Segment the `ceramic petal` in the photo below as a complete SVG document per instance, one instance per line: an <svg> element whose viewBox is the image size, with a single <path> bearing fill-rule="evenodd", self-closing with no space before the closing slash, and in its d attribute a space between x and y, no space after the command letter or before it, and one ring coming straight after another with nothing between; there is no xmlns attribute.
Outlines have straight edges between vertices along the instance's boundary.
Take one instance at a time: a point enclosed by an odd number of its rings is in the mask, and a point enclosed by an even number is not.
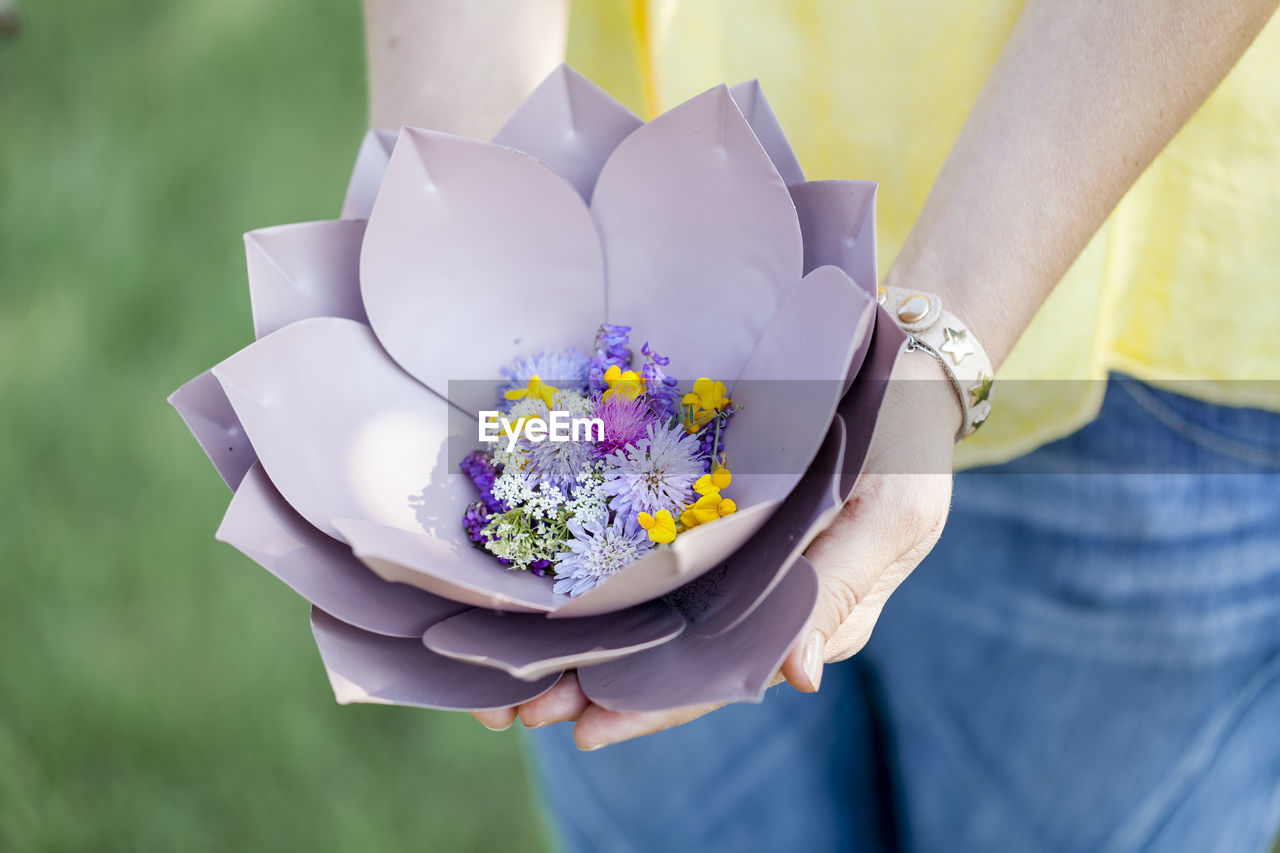
<svg viewBox="0 0 1280 853"><path fill-rule="evenodd" d="M685 621L678 611L664 602L656 601L617 612L595 617L555 620L536 615L506 613L475 609L432 626L422 638L426 646L439 654L477 664L499 668L518 678L529 680L571 668L592 665L655 647L673 639L685 629Z"/></svg>
<svg viewBox="0 0 1280 853"><path fill-rule="evenodd" d="M571 183L589 203L599 173L608 157L623 139L642 124L641 120L615 99L566 65L561 65L549 75L507 121L492 141L525 152L543 162Z"/></svg>
<svg viewBox="0 0 1280 853"><path fill-rule="evenodd" d="M819 588L817 573L806 559L800 556L765 601L735 627L716 637L701 637L688 631L666 644L618 660L578 669L578 681L584 693L596 704L615 711L653 711L685 706L760 700L768 684L811 616Z"/></svg>
<svg viewBox="0 0 1280 853"><path fill-rule="evenodd" d="M549 612L569 600L567 596L553 593L551 580L525 571L513 571L502 566L491 554L474 547L460 535L420 533L358 519L335 519L335 525L363 563L385 580L405 583L473 606L513 612ZM461 506L451 518L447 513L439 519L442 525L454 525L461 531Z"/></svg>
<svg viewBox="0 0 1280 853"><path fill-rule="evenodd" d="M768 155L779 175L787 185L803 183L805 178L797 158L773 110L765 97L758 80L750 80L732 87L730 92L737 106Z"/></svg>
<svg viewBox="0 0 1280 853"><path fill-rule="evenodd" d="M221 386L211 371L205 371L176 390L168 397L168 402L176 410L229 488L234 492L250 468L257 460L257 455Z"/></svg>
<svg viewBox="0 0 1280 853"><path fill-rule="evenodd" d="M311 619L313 633L336 698L340 704L359 703L403 705L446 710L482 710L508 707L532 700L548 690L559 677L559 672L533 682L522 681L495 669L471 665L436 654L425 648L420 639L393 638L361 631L313 607Z"/></svg>
<svg viewBox="0 0 1280 853"><path fill-rule="evenodd" d="M734 377L740 371L782 299L800 281L803 253L798 222L785 183L723 85L697 96L646 124L623 140L603 168L592 199L592 210L605 247L609 321L633 325L633 341L651 340L677 365L710 377Z"/></svg>
<svg viewBox="0 0 1280 853"><path fill-rule="evenodd" d="M737 626L759 606L773 590L789 568L819 533L834 520L843 504L840 481L844 451L845 432L842 419L837 416L817 456L806 473L786 500L751 541L718 567L672 593L668 599L677 606L690 622L690 630L701 636L717 636Z"/></svg>
<svg viewBox="0 0 1280 853"><path fill-rule="evenodd" d="M359 270L365 310L382 346L407 372L469 413L492 407L493 388L475 380L498 379L497 368L523 355L568 346L587 347L604 311L602 252L586 205L571 184L531 156L501 146L408 127L401 132L367 228Z"/></svg>
<svg viewBox="0 0 1280 853"><path fill-rule="evenodd" d="M252 467L233 498L216 536L220 541L227 542L266 569L308 601L342 621L367 631L394 637L416 638L437 622L467 611L467 606L406 585L384 581L358 561L347 546L320 533L292 509L271 484L260 464Z"/></svg>
<svg viewBox="0 0 1280 853"><path fill-rule="evenodd" d="M332 220L293 224L251 231L244 236L255 336L261 338L295 321L312 317L340 317L367 323L361 299L359 283L359 258L366 224L359 220Z"/></svg>
<svg viewBox="0 0 1280 853"><path fill-rule="evenodd" d="M878 185L872 181L834 180L810 182L791 186L791 193L799 219L804 241L804 268L806 273L823 265L835 265L842 269L868 293L874 294L878 283L875 224L875 201Z"/></svg>
<svg viewBox="0 0 1280 853"><path fill-rule="evenodd" d="M893 369L906 341L906 335L894 322L882 306L877 305L872 339L860 372L850 389L841 400L838 411L846 426L847 435L840 487L843 501L850 494L863 468Z"/></svg>
<svg viewBox="0 0 1280 853"><path fill-rule="evenodd" d="M450 474L447 464L447 403L400 370L386 355L367 326L346 319L318 318L299 321L250 345L213 369L276 488L305 519L328 535L341 538L331 521L336 518L361 518L410 530L428 530L448 540L463 535L458 520L468 500L463 476ZM428 511L451 499L458 511L447 523L430 517Z"/></svg>
<svg viewBox="0 0 1280 853"><path fill-rule="evenodd" d="M341 213L341 218L366 220L371 212L379 189L384 178L397 135L396 130L370 129L364 136L348 186Z"/></svg>
<svg viewBox="0 0 1280 853"><path fill-rule="evenodd" d="M733 496L740 507L781 500L790 492L818 451L834 415L854 358L862 349L863 340L871 331L876 303L839 269L828 265L811 272L782 303L730 393L742 410L726 433L725 446L734 473Z"/></svg>

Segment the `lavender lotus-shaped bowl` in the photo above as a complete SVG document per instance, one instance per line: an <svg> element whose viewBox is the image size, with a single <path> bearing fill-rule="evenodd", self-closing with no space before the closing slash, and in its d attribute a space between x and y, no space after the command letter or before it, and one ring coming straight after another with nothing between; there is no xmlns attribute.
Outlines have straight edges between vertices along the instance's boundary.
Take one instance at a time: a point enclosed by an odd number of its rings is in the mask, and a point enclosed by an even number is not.
<svg viewBox="0 0 1280 853"><path fill-rule="evenodd" d="M809 619L818 591L817 576L801 552L840 508L859 472L901 336L875 302L874 183L862 181L807 181L757 83L711 89L647 123L566 66L542 83L490 143L414 128L368 133L359 153L340 219L261 229L245 235L256 341L174 392L170 399L234 494L217 534L311 601L313 631L337 699L473 710L509 706L537 697L570 667L593 702L617 710L649 710L710 702L755 700ZM450 442L464 441L457 415L490 407L498 366L545 349L585 345L602 321L630 324L637 340L652 339L685 375L723 378L741 410L725 437L738 513L691 530L579 597L555 594L550 579L508 570L469 542L460 520L475 491L448 459ZM785 406L770 397L786 386Z"/></svg>

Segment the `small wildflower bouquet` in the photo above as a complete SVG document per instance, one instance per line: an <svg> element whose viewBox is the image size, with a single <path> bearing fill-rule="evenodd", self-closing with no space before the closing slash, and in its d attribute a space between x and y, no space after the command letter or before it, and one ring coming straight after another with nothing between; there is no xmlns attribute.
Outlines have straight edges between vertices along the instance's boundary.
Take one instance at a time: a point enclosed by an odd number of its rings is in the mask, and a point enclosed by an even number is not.
<svg viewBox="0 0 1280 853"><path fill-rule="evenodd" d="M756 700L811 616L819 585L803 550L839 509L859 474L890 370L905 339L875 301L874 184L864 181L807 181L757 84L712 88L646 123L578 74L562 66L536 90L490 143L414 128L369 131L360 150L340 219L264 228L245 235L255 341L175 391L171 401L234 494L216 533L310 601L313 633L337 700L473 710L515 705L540 695L569 669L592 702L616 710L650 710L708 703Z"/></svg>
<svg viewBox="0 0 1280 853"><path fill-rule="evenodd" d="M507 410L505 448L469 453L460 466L480 491L480 499L468 506L463 520L470 539L511 568L555 577L554 591L576 597L629 566L655 546L672 544L678 534L736 512L736 503L723 493L732 480L722 446L727 421L736 412L723 382L701 377L682 396L677 378L665 374L671 359L658 355L647 342L640 348L644 362L639 374L633 369L628 326L605 324L600 327L591 358L577 349L554 350L520 360L502 372L516 384L503 387L499 406ZM549 432L555 413L583 427L558 436ZM552 385L544 376L563 376Z"/></svg>

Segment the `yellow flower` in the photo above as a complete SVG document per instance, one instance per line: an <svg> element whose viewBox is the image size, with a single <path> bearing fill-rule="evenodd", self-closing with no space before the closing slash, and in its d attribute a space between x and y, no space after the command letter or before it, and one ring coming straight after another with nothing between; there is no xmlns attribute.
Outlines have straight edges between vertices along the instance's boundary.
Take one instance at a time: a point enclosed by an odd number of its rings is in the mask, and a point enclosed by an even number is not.
<svg viewBox="0 0 1280 853"><path fill-rule="evenodd" d="M722 465L714 467L711 473L705 474L694 483L694 490L701 495L706 495L719 492L730 485L732 477L730 471Z"/></svg>
<svg viewBox="0 0 1280 853"><path fill-rule="evenodd" d="M647 531L650 539L659 544L672 542L677 536L675 521L669 511L665 509L661 509L654 515L644 512L639 512L637 520L641 527Z"/></svg>
<svg viewBox="0 0 1280 853"><path fill-rule="evenodd" d="M719 413L731 404L723 383L706 377L701 377L695 381L692 390L682 398L682 405L685 410L685 418L688 432L695 432Z"/></svg>
<svg viewBox="0 0 1280 853"><path fill-rule="evenodd" d="M736 503L731 499L723 497L720 493L722 489L728 487L732 478L726 466L716 466L711 473L703 475L694 485L694 489L700 496L694 503L686 506L680 515L679 520L686 530L713 521L736 512Z"/></svg>
<svg viewBox="0 0 1280 853"><path fill-rule="evenodd" d="M716 412L721 410L730 403L724 384L706 377L701 377L695 381L692 390L682 398L682 404L700 410Z"/></svg>
<svg viewBox="0 0 1280 853"><path fill-rule="evenodd" d="M553 405L553 396L559 389L543 382L539 376L535 375L530 378L527 388L509 390L503 395L506 399L515 401L529 397L541 399L550 409Z"/></svg>
<svg viewBox="0 0 1280 853"><path fill-rule="evenodd" d="M718 507L722 499L717 491L700 497L691 507L692 514L699 524L715 521L720 517Z"/></svg>
<svg viewBox="0 0 1280 853"><path fill-rule="evenodd" d="M701 497L694 503L687 506L681 514L679 520L686 530L724 517L736 512L736 503L731 499L723 497L717 493L712 493Z"/></svg>
<svg viewBox="0 0 1280 853"><path fill-rule="evenodd" d="M644 381L641 376L634 371L630 370L623 372L617 364L609 366L603 377L609 387L602 396L603 401L609 401L615 393L627 398L635 398L644 391Z"/></svg>

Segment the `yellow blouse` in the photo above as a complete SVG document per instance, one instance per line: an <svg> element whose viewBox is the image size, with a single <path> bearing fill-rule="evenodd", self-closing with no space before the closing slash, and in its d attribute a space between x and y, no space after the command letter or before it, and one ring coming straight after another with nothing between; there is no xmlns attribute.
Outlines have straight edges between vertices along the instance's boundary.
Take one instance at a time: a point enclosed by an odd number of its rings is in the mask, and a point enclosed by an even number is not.
<svg viewBox="0 0 1280 853"><path fill-rule="evenodd" d="M980 432L960 445L961 465L1004 461L1079 428L1097 415L1108 371L1122 371L1156 384L1193 379L1170 387L1214 402L1280 410L1280 383L1237 381L1280 378L1280 17L1270 23L1229 76L1130 191L1044 305L1002 368L993 414ZM1018 15L1022 0L951 3L923 0L575 0L570 25L568 62L646 118L716 84L759 78L809 179L866 178L878 180L878 248L882 272L892 263ZM1010 379L1085 381L1015 382Z"/></svg>

